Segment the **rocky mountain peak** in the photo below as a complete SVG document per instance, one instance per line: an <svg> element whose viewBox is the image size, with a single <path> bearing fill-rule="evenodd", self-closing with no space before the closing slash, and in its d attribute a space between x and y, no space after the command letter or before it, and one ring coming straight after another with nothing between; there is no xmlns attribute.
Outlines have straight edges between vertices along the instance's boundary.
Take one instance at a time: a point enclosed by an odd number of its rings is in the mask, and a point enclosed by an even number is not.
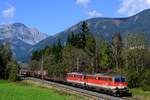
<svg viewBox="0 0 150 100"><path fill-rule="evenodd" d="M10 24L6 25L6 24L4 25L0 25L0 38L3 39L19 39L28 44L33 45L46 38L48 35L44 33L39 32L38 30L34 28L35 29L30 28L25 25L21 23L13 23L15 24Z"/></svg>

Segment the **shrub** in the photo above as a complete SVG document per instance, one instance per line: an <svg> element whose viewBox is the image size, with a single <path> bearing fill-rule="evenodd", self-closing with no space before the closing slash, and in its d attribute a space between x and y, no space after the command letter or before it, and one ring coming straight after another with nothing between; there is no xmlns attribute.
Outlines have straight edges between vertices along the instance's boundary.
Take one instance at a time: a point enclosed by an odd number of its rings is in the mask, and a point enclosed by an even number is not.
<svg viewBox="0 0 150 100"><path fill-rule="evenodd" d="M19 75L18 77L19 69L19 65L14 61L9 63L7 64L9 65L7 65L9 69L8 79L11 81L15 81L19 80Z"/></svg>

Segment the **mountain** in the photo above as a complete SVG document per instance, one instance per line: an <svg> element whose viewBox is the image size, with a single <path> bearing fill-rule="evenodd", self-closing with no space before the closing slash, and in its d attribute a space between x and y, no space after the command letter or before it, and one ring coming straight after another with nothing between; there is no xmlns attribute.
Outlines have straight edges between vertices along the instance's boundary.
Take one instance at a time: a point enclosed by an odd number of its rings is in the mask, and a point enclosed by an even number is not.
<svg viewBox="0 0 150 100"><path fill-rule="evenodd" d="M81 31L80 28L82 22L80 22L61 32L56 34L57 35L47 37L47 35L43 33L39 32L35 29L32 29L25 26L24 24L18 23L13 24L9 25L1 25L0 28L0 42L6 40L4 41L8 41L9 40L13 50L14 54L17 58L17 60L22 61L28 61L33 51L42 49L44 47L53 45L59 39L61 40L62 44L65 44L68 34L72 33L73 32L76 34L80 32ZM126 33L145 33L147 38L150 40L150 9L146 10L145 10L133 16L128 17L124 18L94 18L86 20L84 20L88 23L90 30L94 35L95 36L102 36L108 40L109 41L111 41L112 35L115 32L120 32L123 38L125 37Z"/></svg>
<svg viewBox="0 0 150 100"><path fill-rule="evenodd" d="M46 34L39 32L37 29L33 28L29 28L23 24L21 23L13 23L15 24L1 25L0 26L0 38L1 40L6 39L18 39L28 44L33 45L46 38L47 36Z"/></svg>
<svg viewBox="0 0 150 100"><path fill-rule="evenodd" d="M125 37L126 33L145 33L148 39L150 40L150 9L146 10L145 10L133 16L128 17L124 18L94 18L86 20L85 20L88 24L91 32L96 36L102 36L108 40L109 41L111 41L112 37L112 34L116 32L120 32L123 38ZM81 31L80 28L82 22L77 23L79 24L74 25L71 27L62 32L59 33L53 36L49 36L49 37L43 40L32 47L29 53L31 56L32 51L37 50L39 50L46 46L49 46L56 42L58 38L59 39L60 39L63 45L64 44L65 44L68 34L74 32L75 34L80 32Z"/></svg>
<svg viewBox="0 0 150 100"><path fill-rule="evenodd" d="M17 60L20 61L24 60L25 56L26 56L26 52L35 44L46 38L48 35L44 33L39 32L38 30L34 28L30 28L21 23L13 23L15 24L0 25L0 43L2 43L6 42L10 44L11 48L13 51L14 58L15 56Z"/></svg>

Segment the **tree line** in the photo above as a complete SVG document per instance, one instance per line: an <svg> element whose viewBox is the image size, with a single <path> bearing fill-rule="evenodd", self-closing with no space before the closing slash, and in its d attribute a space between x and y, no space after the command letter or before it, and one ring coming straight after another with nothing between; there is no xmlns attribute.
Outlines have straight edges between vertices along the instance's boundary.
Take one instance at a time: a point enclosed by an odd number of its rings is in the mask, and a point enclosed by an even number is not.
<svg viewBox="0 0 150 100"><path fill-rule="evenodd" d="M0 79L7 79L11 81L17 81L19 79L18 75L20 67L19 66L19 65L16 60L12 57L12 53L10 47L11 46L7 43L3 43L5 44L1 44L0 47Z"/></svg>
<svg viewBox="0 0 150 100"><path fill-rule="evenodd" d="M65 45L61 45L64 44L58 39L57 43L50 47L46 46L43 50L33 52L29 66L31 70L40 70L41 61L42 55L44 59L44 69L48 70L49 76L56 77L63 77L65 76L67 72L72 72L93 73L97 73L103 71L112 71L125 76L127 79L131 88L138 87L140 87L146 90L150 90L150 53L149 42L146 38L145 34L141 33L126 33L126 35L124 39L121 37L120 33L114 33L112 37L112 42L108 42L106 39L101 36L94 36L89 29L87 24L88 23L84 22L80 25L80 32L78 33L73 33L73 32L68 35L67 41Z"/></svg>

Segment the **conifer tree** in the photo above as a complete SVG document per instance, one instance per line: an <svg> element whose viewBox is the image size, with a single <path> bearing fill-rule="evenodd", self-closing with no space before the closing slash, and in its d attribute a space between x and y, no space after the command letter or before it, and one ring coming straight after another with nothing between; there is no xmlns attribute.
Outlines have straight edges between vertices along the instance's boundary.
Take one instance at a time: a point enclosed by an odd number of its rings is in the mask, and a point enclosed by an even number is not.
<svg viewBox="0 0 150 100"><path fill-rule="evenodd" d="M113 55L113 59L115 63L116 68L119 69L122 65L122 54L121 56L122 52L122 39L120 33L114 33L112 39L112 49Z"/></svg>

